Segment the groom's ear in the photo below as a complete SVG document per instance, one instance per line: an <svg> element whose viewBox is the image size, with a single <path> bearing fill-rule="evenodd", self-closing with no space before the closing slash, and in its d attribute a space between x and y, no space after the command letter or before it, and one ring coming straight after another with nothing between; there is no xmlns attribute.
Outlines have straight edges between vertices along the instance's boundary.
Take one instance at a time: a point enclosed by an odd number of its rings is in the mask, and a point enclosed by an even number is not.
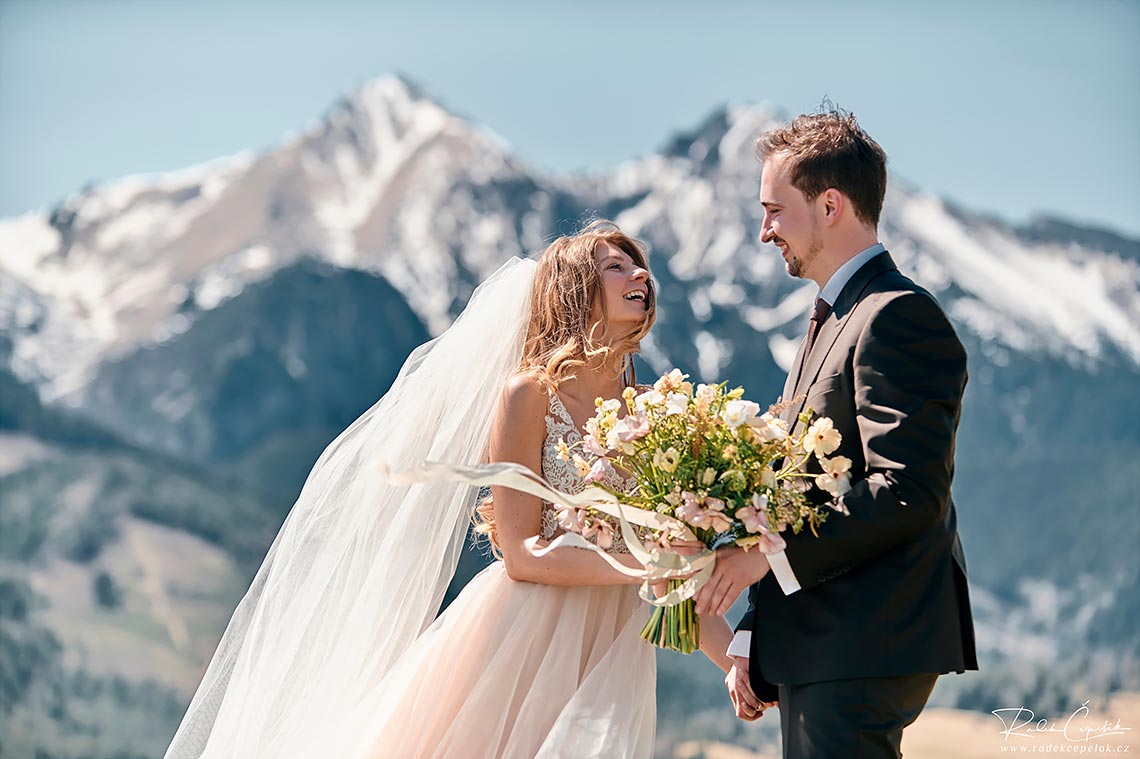
<svg viewBox="0 0 1140 759"><path fill-rule="evenodd" d="M838 222L847 205L848 201L838 189L830 188L822 192L818 200L822 208L825 224L830 225Z"/></svg>

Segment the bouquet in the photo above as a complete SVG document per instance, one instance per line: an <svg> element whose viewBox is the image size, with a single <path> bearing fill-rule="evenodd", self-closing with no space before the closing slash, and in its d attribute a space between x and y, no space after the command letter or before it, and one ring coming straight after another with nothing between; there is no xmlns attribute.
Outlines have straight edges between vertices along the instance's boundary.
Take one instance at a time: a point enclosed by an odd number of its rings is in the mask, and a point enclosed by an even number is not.
<svg viewBox="0 0 1140 759"><path fill-rule="evenodd" d="M560 441L559 456L573 462L587 483L600 483L615 466L636 481L633 492L611 493L622 506L658 512L672 527L649 531L652 542L663 551L677 538L697 539L711 550L727 545L772 552L784 549L781 533L790 528L796 535L806 527L817 535L816 528L827 518L828 508L812 505L806 494L813 484L836 497L849 491L851 459L840 456L828 457L840 446L841 436L827 417L812 419L811 408L801 414L802 431L794 437L774 406L761 415L759 405L743 398L744 388L726 389L726 384L693 386L676 368L643 392L627 387L621 400L597 398L595 416L586 422L583 438L572 446ZM640 636L660 647L688 654L699 648L699 622L692 597L700 583L671 578L666 598L660 600ZM589 535L611 534L616 528L612 513L587 506L561 508L558 519L565 529ZM823 473L805 471L813 456ZM627 413L619 418L623 403ZM676 592L687 583L686 592Z"/></svg>

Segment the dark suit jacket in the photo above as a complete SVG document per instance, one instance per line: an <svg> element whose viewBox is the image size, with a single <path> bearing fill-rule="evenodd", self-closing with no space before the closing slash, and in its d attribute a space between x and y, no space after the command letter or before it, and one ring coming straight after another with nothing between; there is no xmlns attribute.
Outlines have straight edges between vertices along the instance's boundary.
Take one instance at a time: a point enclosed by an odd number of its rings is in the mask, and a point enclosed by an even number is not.
<svg viewBox="0 0 1140 759"><path fill-rule="evenodd" d="M964 556L957 533L955 508L951 498L956 433L967 375L965 350L935 298L899 272L886 252L869 260L847 283L820 329L809 356L801 345L783 397L803 399L784 412L790 423L803 408L832 419L843 438L836 453L852 459L852 490L841 499L851 516L831 513L816 539L806 528L799 536L786 532L787 558L802 588L786 597L771 573L749 590L750 607L738 628L752 630L751 672L756 689L771 693L768 683L795 685L831 680L952 672L977 668ZM815 487L809 495L822 504L830 497Z"/></svg>

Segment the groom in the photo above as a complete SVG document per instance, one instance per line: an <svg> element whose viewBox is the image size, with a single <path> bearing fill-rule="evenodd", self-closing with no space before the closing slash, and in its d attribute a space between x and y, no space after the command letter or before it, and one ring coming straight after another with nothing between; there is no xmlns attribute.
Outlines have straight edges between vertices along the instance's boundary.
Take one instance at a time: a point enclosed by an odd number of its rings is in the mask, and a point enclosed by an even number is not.
<svg viewBox="0 0 1140 759"><path fill-rule="evenodd" d="M713 577L697 596L698 612L724 614L746 587L751 603L728 652L736 663L726 680L738 717L757 719L765 702L778 701L785 759L899 757L902 732L921 713L939 674L977 668L964 558L951 497L956 432L967 375L966 352L935 298L899 272L876 234L886 187L886 155L848 113L834 111L801 117L760 137L756 152L763 165L760 200L765 210L761 242L777 244L790 275L815 281L820 288L808 330L785 385L786 419L794 428L803 409L832 419L843 440L832 456L851 459L852 490L837 499L814 487L808 496L835 509L818 534L785 532L786 549L769 555L733 547L719 549Z"/></svg>

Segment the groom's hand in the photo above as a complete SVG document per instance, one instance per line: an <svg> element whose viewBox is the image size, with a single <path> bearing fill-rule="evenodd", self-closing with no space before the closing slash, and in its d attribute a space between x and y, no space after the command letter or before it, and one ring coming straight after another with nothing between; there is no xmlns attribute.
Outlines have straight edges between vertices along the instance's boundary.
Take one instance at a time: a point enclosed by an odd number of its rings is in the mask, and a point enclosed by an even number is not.
<svg viewBox="0 0 1140 759"><path fill-rule="evenodd" d="M753 692L750 684L749 661L748 657L737 657L733 656L734 665L729 671L725 679L726 686L737 717L747 721L754 721L762 716L764 710L758 698Z"/></svg>
<svg viewBox="0 0 1140 759"><path fill-rule="evenodd" d="M695 596L697 613L702 614L724 615L744 590L764 577L770 569L766 555L757 550L746 552L741 548L733 546L717 550L716 561L713 573L709 580Z"/></svg>

